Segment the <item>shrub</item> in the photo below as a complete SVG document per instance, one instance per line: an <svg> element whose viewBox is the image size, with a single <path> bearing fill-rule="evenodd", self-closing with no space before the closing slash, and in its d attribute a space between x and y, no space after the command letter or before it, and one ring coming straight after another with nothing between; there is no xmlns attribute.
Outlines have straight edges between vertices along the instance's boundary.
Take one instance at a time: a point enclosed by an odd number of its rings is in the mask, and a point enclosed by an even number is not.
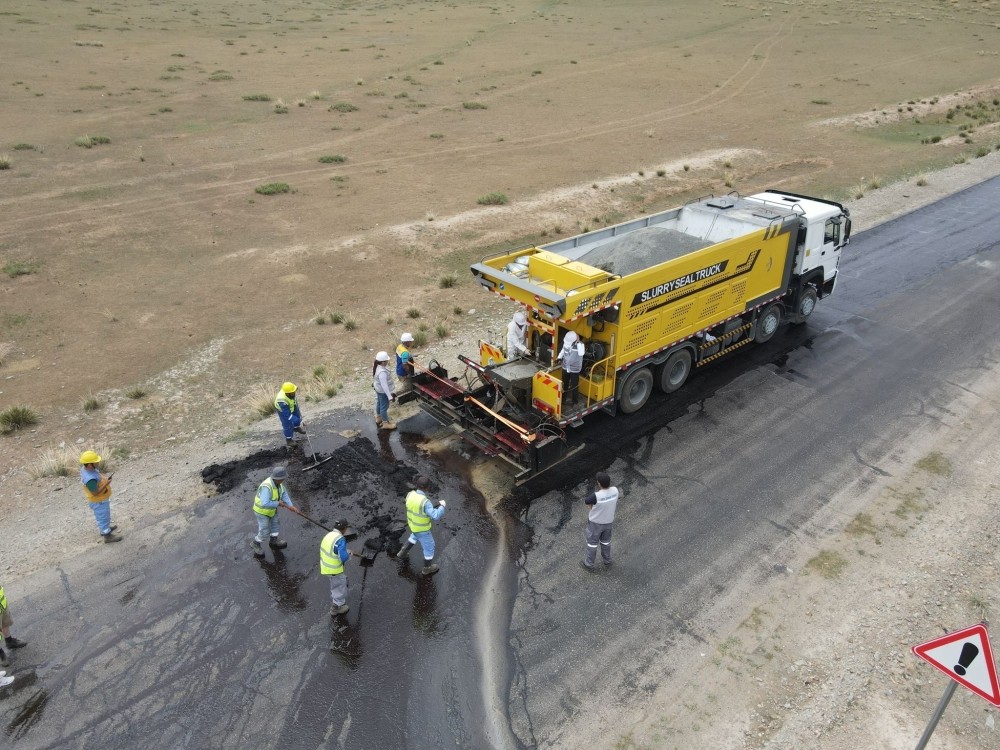
<svg viewBox="0 0 1000 750"><path fill-rule="evenodd" d="M980 158L984 157L990 153L990 148L984 146L977 149L976 154L976 158Z"/></svg>
<svg viewBox="0 0 1000 750"><path fill-rule="evenodd" d="M325 377L328 373L327 367L323 365L320 365L313 368L312 374L315 379L319 379Z"/></svg>
<svg viewBox="0 0 1000 750"><path fill-rule="evenodd" d="M38 423L39 419L38 415L34 410L27 406L21 405L16 405L0 411L0 433L5 434L9 434L23 428L32 426Z"/></svg>
<svg viewBox="0 0 1000 750"><path fill-rule="evenodd" d="M472 101L462 102L462 107L467 110L484 110L488 108L487 105L480 102Z"/></svg>
<svg viewBox="0 0 1000 750"><path fill-rule="evenodd" d="M251 388L245 399L245 403L250 409L254 418L259 419L263 419L277 412L274 404L275 391L270 385L264 384L259 384Z"/></svg>
<svg viewBox="0 0 1000 750"><path fill-rule="evenodd" d="M460 306L457 306L453 307L453 314L457 316L460 316L464 314L464 309Z"/></svg>
<svg viewBox="0 0 1000 750"><path fill-rule="evenodd" d="M476 202L481 205L503 205L507 203L507 196L503 193L495 192L482 196Z"/></svg>
<svg viewBox="0 0 1000 750"><path fill-rule="evenodd" d="M85 412L91 412L99 410L102 405L95 396L91 396L83 401L82 407Z"/></svg>
<svg viewBox="0 0 1000 750"><path fill-rule="evenodd" d="M133 400L139 400L143 398L147 395L147 391L140 387L134 387L125 392L126 397Z"/></svg>
<svg viewBox="0 0 1000 750"><path fill-rule="evenodd" d="M343 321L343 325L346 331L353 331L358 328L358 323L354 317L348 316Z"/></svg>
<svg viewBox="0 0 1000 750"><path fill-rule="evenodd" d="M326 155L319 157L318 161L321 163L343 163L347 160L345 156L341 154L336 154L334 155Z"/></svg>
<svg viewBox="0 0 1000 750"><path fill-rule="evenodd" d="M458 283L458 275L454 273L449 273L439 277L439 287L443 289L453 288Z"/></svg>
<svg viewBox="0 0 1000 750"><path fill-rule="evenodd" d="M408 318L413 319L418 319L421 314L418 308L409 308L406 313Z"/></svg>
<svg viewBox="0 0 1000 750"><path fill-rule="evenodd" d="M449 330L444 323L438 323L435 328L435 332L438 337L442 339L447 337L449 334Z"/></svg>
<svg viewBox="0 0 1000 750"><path fill-rule="evenodd" d="M274 113L279 114L288 114L288 108L286 104L279 98L275 103L273 109Z"/></svg>
<svg viewBox="0 0 1000 750"><path fill-rule="evenodd" d="M8 277L13 278L24 275L30 275L35 273L39 270L41 263L34 261L15 261L11 260L3 266L2 270Z"/></svg>
<svg viewBox="0 0 1000 750"><path fill-rule="evenodd" d="M684 165L683 166L683 170L686 172L690 171L690 165L686 164Z"/></svg>
<svg viewBox="0 0 1000 750"><path fill-rule="evenodd" d="M262 94L257 94L243 95L242 99L246 101L251 101L270 102L271 98L269 95L261 93Z"/></svg>
<svg viewBox="0 0 1000 750"><path fill-rule="evenodd" d="M431 133L429 137L433 139L442 139L445 137L444 134L440 133Z"/></svg>
<svg viewBox="0 0 1000 750"><path fill-rule="evenodd" d="M337 102L329 107L329 111L335 111L343 113L348 113L358 111L358 107L348 102Z"/></svg>
<svg viewBox="0 0 1000 750"><path fill-rule="evenodd" d="M666 175L666 170L660 169L655 172L658 177L662 177Z"/></svg>
<svg viewBox="0 0 1000 750"><path fill-rule="evenodd" d="M926 186L929 184L926 178L922 177L921 177L916 180L916 185L921 187Z"/></svg>
<svg viewBox="0 0 1000 750"><path fill-rule="evenodd" d="M96 145L103 144L107 144L111 143L111 139L106 136L92 136L91 139L92 144Z"/></svg>
<svg viewBox="0 0 1000 750"><path fill-rule="evenodd" d="M316 90L314 90L309 93L310 98L314 100L318 100L322 99L322 95L320 91Z"/></svg>
<svg viewBox="0 0 1000 750"><path fill-rule="evenodd" d="M930 138L930 142L933 144L939 143L941 140L941 136L939 135L935 135Z"/></svg>
<svg viewBox="0 0 1000 750"><path fill-rule="evenodd" d="M414 339L413 344L414 347L422 347L426 345L428 340L425 331L418 331L413 334Z"/></svg>
<svg viewBox="0 0 1000 750"><path fill-rule="evenodd" d="M317 325L326 325L327 319L325 313L317 316L315 320Z"/></svg>
<svg viewBox="0 0 1000 750"><path fill-rule="evenodd" d="M80 147L86 148L88 149L92 148L94 144L91 138L87 136L81 136L74 139L74 144Z"/></svg>
<svg viewBox="0 0 1000 750"><path fill-rule="evenodd" d="M13 149L17 151L22 150L36 150L36 146L32 144L26 143L18 143L13 146Z"/></svg>
<svg viewBox="0 0 1000 750"><path fill-rule="evenodd" d="M256 187L255 192L262 195L271 195L290 192L290 186L286 183L269 183Z"/></svg>
<svg viewBox="0 0 1000 750"><path fill-rule="evenodd" d="M233 76L224 70L217 70L208 76L208 80L213 81L222 81L233 80Z"/></svg>
<svg viewBox="0 0 1000 750"><path fill-rule="evenodd" d="M329 316L330 323L335 325L344 322L344 315L339 312L331 312Z"/></svg>
<svg viewBox="0 0 1000 750"><path fill-rule="evenodd" d="M11 160L8 154L0 154L0 170L7 170L11 168Z"/></svg>

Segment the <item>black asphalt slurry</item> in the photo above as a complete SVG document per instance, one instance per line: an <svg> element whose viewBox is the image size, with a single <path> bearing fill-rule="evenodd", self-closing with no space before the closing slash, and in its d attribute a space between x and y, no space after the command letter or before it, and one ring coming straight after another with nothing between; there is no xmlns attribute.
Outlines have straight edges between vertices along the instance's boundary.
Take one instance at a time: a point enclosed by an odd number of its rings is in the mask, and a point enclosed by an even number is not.
<svg viewBox="0 0 1000 750"><path fill-rule="evenodd" d="M497 530L468 481L465 462L451 453L438 460L416 450L431 423L417 416L398 431L342 440L313 421L313 442L319 455L335 457L312 471L301 471L312 459L268 449L229 464L206 467L204 476L217 491L186 512L181 543L161 544L159 526L149 527L145 542L134 529L124 541L144 549L138 564L116 566L102 546L81 569L42 573L30 583L34 596L18 600L17 618L32 643L18 654L16 684L0 692L0 743L18 750L66 747L107 750L142 748L354 747L367 748L490 747L483 733L482 671L473 624L486 564L497 553ZM329 579L319 573L319 545L326 531L284 509L277 512L286 549L264 547L265 557L255 559L249 544L257 526L251 504L257 486L277 464L288 464L290 496L306 515L327 526L344 517L358 534L348 545L360 555L346 563L349 612L331 618ZM419 545L402 562L394 557L406 533L404 497L419 472L431 477L430 496L447 502L447 513L434 527L440 573L426 578ZM351 428L360 418L336 414L337 429ZM497 643L504 644L502 622Z"/></svg>

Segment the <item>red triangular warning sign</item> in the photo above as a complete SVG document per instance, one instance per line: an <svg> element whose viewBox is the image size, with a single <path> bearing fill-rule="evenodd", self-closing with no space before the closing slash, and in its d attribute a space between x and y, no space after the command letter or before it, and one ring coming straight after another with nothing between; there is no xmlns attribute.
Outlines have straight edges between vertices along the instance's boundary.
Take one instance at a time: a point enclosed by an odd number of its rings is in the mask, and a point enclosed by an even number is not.
<svg viewBox="0 0 1000 750"><path fill-rule="evenodd" d="M911 648L914 654L946 674L960 684L982 697L995 706L1000 707L1000 685L986 627L979 624L918 645Z"/></svg>

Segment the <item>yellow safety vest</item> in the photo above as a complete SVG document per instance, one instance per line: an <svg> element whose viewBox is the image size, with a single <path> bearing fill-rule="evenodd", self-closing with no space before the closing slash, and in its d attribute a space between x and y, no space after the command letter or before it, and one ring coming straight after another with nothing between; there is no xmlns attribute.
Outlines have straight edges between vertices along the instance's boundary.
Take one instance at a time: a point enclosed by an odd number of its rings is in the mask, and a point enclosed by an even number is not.
<svg viewBox="0 0 1000 750"><path fill-rule="evenodd" d="M335 550L335 546L343 536L340 532L335 529L327 534L322 540L320 548L320 571L322 575L338 575L344 573L344 564Z"/></svg>
<svg viewBox="0 0 1000 750"><path fill-rule="evenodd" d="M259 497L260 488L265 487L269 488L272 502L276 501L280 498L280 493L273 480L269 477L261 483L255 496L254 503L254 512L273 518L278 508L268 508L260 505L260 495Z"/></svg>
<svg viewBox="0 0 1000 750"><path fill-rule="evenodd" d="M432 524L430 517L425 513L424 508L425 504L428 499L426 495L419 491L413 490L406 496L405 500L408 524L411 532L416 533L430 531Z"/></svg>
<svg viewBox="0 0 1000 750"><path fill-rule="evenodd" d="M104 476L95 470L81 469L81 479L83 483L83 491L86 498L89 502L96 503L102 502L110 498L112 494L110 483L106 485L103 489L99 489L97 493L92 493L86 483L93 479L97 479L100 484L104 480Z"/></svg>
<svg viewBox="0 0 1000 750"><path fill-rule="evenodd" d="M296 404L295 400L289 398L283 391L279 391L275 397L274 404L275 409L279 412L281 411L281 405L283 404L287 406L290 414L294 412Z"/></svg>
<svg viewBox="0 0 1000 750"><path fill-rule="evenodd" d="M0 586L0 616L6 611L7 607L7 602L4 590L2 586Z"/></svg>

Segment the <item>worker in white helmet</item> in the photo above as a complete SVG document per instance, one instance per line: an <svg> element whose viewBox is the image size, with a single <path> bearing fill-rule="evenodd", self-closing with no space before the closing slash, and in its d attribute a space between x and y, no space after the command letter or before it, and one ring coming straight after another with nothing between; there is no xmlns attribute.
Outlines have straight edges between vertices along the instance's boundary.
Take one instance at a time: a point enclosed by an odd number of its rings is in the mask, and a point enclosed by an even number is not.
<svg viewBox="0 0 1000 750"><path fill-rule="evenodd" d="M392 430L397 426L388 419L388 409L390 401L395 401L396 397L388 364L390 360L389 354L383 350L376 354L372 371L373 385L376 395L376 414L375 421L379 429Z"/></svg>
<svg viewBox="0 0 1000 750"><path fill-rule="evenodd" d="M584 344L580 341L577 333L573 331L568 331L565 336L562 348L557 357L557 362L561 362L562 367L564 394L564 405L576 407L578 403L580 373L582 369L585 350Z"/></svg>
<svg viewBox="0 0 1000 750"><path fill-rule="evenodd" d="M396 364L396 375L399 379L400 385L399 394L405 394L412 390L412 378L414 374L414 359L409 347L413 345L414 341L414 337L411 333L405 332L400 336L400 343L395 350Z"/></svg>
<svg viewBox="0 0 1000 750"><path fill-rule="evenodd" d="M526 315L523 311L519 311L514 314L512 319L507 328L507 348L506 355L508 360L512 360L520 357L529 355L530 353L526 343L527 325Z"/></svg>

